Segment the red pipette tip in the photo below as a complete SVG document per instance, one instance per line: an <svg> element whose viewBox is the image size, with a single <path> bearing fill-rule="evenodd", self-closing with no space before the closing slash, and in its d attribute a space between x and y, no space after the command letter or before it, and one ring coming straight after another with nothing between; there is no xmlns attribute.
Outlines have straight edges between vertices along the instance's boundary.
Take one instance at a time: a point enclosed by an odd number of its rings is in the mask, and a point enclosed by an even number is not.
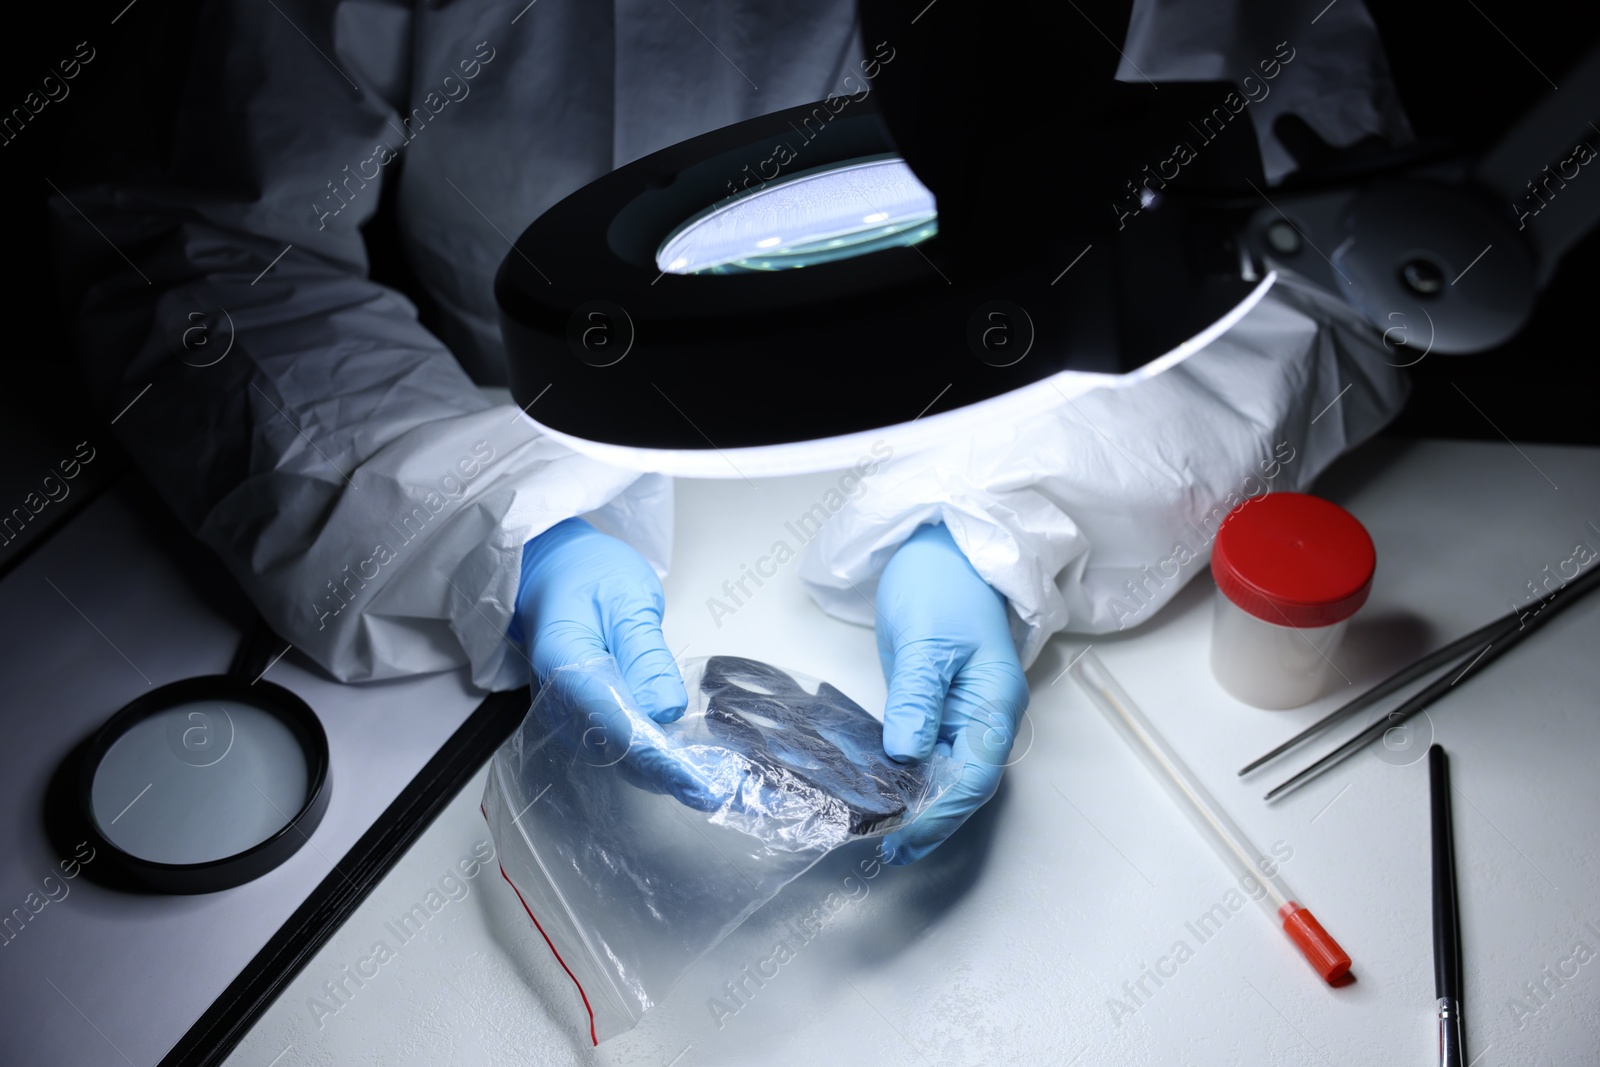
<svg viewBox="0 0 1600 1067"><path fill-rule="evenodd" d="M1351 958L1324 929L1309 910L1291 901L1278 911L1285 933L1293 940L1316 971L1330 984L1335 984L1347 975L1351 966Z"/></svg>

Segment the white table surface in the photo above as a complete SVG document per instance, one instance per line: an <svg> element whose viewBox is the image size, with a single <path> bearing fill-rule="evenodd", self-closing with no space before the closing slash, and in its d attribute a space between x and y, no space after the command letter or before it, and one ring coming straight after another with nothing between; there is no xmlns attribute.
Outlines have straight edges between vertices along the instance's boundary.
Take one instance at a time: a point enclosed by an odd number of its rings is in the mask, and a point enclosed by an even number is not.
<svg viewBox="0 0 1600 1067"><path fill-rule="evenodd" d="M1525 583L1569 556L1579 540L1599 548L1600 454L1590 450L1496 444L1378 442L1343 460L1318 487L1362 518L1379 548L1376 587L1337 662L1353 685L1295 712L1263 712L1234 703L1211 680L1206 661L1213 584L1203 572L1149 624L1093 643L1104 660L1257 843L1293 850L1282 872L1354 958L1355 983L1330 989L1250 903L1202 943L1185 926L1225 898L1231 877L1062 670L1081 642L1057 638L1030 673L1033 707L1000 796L945 847L917 865L846 883L867 850L830 856L709 953L635 1030L589 1049L577 996L492 865L401 947L385 927L490 838L478 809L484 775L467 787L265 1015L228 1061L234 1067L378 1064L598 1064L685 1067L706 1064L1425 1064L1434 1056L1426 744L1438 739L1453 757L1469 1051L1480 1066L1600 1062L1600 955L1574 962L1575 942L1600 953L1600 597L1576 607L1419 720L1417 732L1361 754L1281 804L1259 799L1276 774L1238 781L1234 769L1406 661L1526 600ZM870 632L826 618L803 594L792 562L719 630L704 602L767 548L832 479L825 476L761 482L680 482L676 566L667 583L669 644L682 655L747 654L829 679L869 707L880 707L885 693ZM856 896L719 1027L707 1002L831 893ZM1182 939L1193 955L1134 1002L1124 987ZM383 939L396 955L358 986L345 975Z"/></svg>
<svg viewBox="0 0 1600 1067"><path fill-rule="evenodd" d="M357 686L341 685L288 656L271 665L264 676L301 696L321 719L329 742L332 791L327 812L305 845L278 868L242 887L196 896L129 894L93 884L97 857L66 882L58 863L73 857L48 841L41 820L47 781L71 748L132 699L179 678L225 672L241 636L227 612L239 613L244 598L208 552L182 534L141 479L127 478L91 504L0 583L0 673L5 731L0 754L0 913L15 925L0 942L0 1066L137 1067L157 1063L212 1003L483 699L460 673Z"/></svg>

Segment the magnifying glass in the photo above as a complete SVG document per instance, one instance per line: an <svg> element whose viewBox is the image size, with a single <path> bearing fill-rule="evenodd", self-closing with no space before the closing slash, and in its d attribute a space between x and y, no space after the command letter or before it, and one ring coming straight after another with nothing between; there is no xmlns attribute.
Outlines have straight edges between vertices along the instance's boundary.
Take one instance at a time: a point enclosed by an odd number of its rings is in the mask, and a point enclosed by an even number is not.
<svg viewBox="0 0 1600 1067"><path fill-rule="evenodd" d="M329 755L325 732L309 706L291 691L258 677L283 643L260 621L241 645L228 674L183 679L141 696L114 714L83 749L77 765L74 789L80 816L93 843L127 879L141 887L167 893L203 893L237 886L272 870L296 852L319 824L330 800Z"/></svg>

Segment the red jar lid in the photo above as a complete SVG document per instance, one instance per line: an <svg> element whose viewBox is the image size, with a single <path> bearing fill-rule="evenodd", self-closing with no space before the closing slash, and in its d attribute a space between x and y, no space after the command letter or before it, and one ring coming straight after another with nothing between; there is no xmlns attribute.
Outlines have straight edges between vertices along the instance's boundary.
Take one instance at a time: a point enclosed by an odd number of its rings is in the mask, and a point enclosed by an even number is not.
<svg viewBox="0 0 1600 1067"><path fill-rule="evenodd" d="M1277 625L1307 628L1331 625L1352 616L1368 598L1375 567L1375 550L1369 534L1356 518L1339 506L1311 495L1296 493L1272 493L1240 505L1225 518L1214 541L1211 569L1219 589L1238 607L1255 617Z"/></svg>

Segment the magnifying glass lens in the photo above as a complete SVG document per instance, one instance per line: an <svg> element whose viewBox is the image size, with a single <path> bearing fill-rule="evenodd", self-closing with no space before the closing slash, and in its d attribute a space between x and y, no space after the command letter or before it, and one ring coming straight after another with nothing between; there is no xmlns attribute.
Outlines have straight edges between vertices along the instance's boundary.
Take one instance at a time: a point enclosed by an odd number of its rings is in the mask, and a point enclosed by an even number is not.
<svg viewBox="0 0 1600 1067"><path fill-rule="evenodd" d="M304 746L288 723L266 710L234 699L190 701L156 711L131 726L110 745L95 771L91 789L91 809L100 830L110 842L137 859L163 864L203 864L238 855L283 831L307 803L311 771Z"/></svg>

